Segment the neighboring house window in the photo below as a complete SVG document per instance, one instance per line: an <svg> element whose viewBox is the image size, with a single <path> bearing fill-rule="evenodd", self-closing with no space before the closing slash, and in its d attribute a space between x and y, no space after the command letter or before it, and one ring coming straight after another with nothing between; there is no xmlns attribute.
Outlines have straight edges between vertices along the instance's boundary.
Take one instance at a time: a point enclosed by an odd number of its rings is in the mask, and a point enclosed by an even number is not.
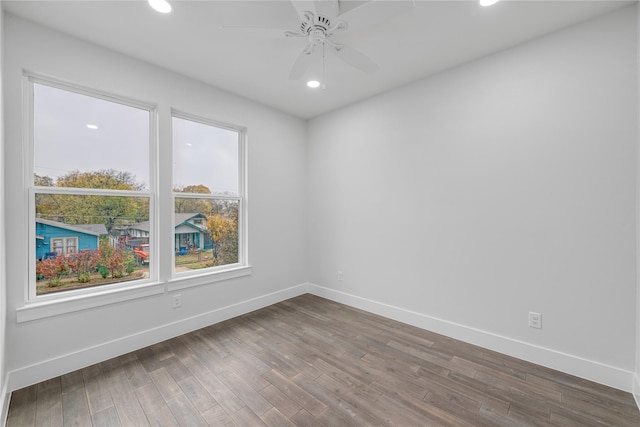
<svg viewBox="0 0 640 427"><path fill-rule="evenodd" d="M108 284L125 288L133 282L153 279L155 275L148 262L139 262L126 231L132 224L152 221L153 187L151 168L151 143L154 126L151 106L34 77L27 76L30 104L31 146L28 155L31 160L28 172L30 185L30 299L60 291L89 292L91 286ZM155 236L147 234L144 244Z"/></svg>
<svg viewBox="0 0 640 427"><path fill-rule="evenodd" d="M173 190L175 211L174 220L174 270L176 274L198 273L205 269L220 270L247 264L244 241L244 133L242 129L181 113L174 112L172 120L173 142Z"/></svg>
<svg viewBox="0 0 640 427"><path fill-rule="evenodd" d="M51 246L52 250L56 255L73 254L77 253L78 242L77 238L71 237L65 238L51 238Z"/></svg>
<svg viewBox="0 0 640 427"><path fill-rule="evenodd" d="M64 250L64 253L69 254L76 254L77 252L77 238L66 238L63 250Z"/></svg>

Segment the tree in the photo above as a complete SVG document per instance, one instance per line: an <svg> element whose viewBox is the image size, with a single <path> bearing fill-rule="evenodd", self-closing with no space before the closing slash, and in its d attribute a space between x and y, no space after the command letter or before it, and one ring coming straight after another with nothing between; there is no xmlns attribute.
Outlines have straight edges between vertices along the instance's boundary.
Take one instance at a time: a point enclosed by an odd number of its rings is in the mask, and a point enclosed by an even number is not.
<svg viewBox="0 0 640 427"><path fill-rule="evenodd" d="M148 219L149 215L148 199L139 197L82 195L50 194L36 194L36 212L40 217L70 224L104 224L109 232L117 225L143 221ZM145 186L137 182L132 174L128 172L121 172L110 169L87 172L73 171L56 179L57 187L126 190L143 190ZM44 183L49 182L46 177L35 177Z"/></svg>
<svg viewBox="0 0 640 427"><path fill-rule="evenodd" d="M137 182L134 175L129 172L117 171L113 169L103 169L103 170L88 172L73 171L58 178L55 184L59 187L103 189L130 190L140 191L145 189L145 185Z"/></svg>
<svg viewBox="0 0 640 427"><path fill-rule="evenodd" d="M58 205L57 201L53 198L49 197L40 197L44 195L37 194L36 197L36 209L37 213L48 212L54 212ZM34 174L34 182L36 186L51 187L55 186L55 182L51 177L47 176L41 176L37 174Z"/></svg>
<svg viewBox="0 0 640 427"><path fill-rule="evenodd" d="M176 197L175 202L175 213L201 213L206 215L212 213L213 213L215 201L203 198L194 198ZM211 194L210 190L207 186L200 184L196 185L191 185L183 187L176 187L172 190L177 193L182 193Z"/></svg>
<svg viewBox="0 0 640 427"><path fill-rule="evenodd" d="M50 177L45 175L46 176L41 176L37 174L34 174L34 182L36 186L44 186L51 187L55 185L55 184L54 180Z"/></svg>
<svg viewBox="0 0 640 427"><path fill-rule="evenodd" d="M176 187L174 188L174 192L192 193L205 194L211 194L211 191L207 186L200 184L196 185L191 185L183 187Z"/></svg>
<svg viewBox="0 0 640 427"><path fill-rule="evenodd" d="M222 265L238 262L238 238L237 221L218 213L209 217L206 225L213 241L213 256L215 265Z"/></svg>

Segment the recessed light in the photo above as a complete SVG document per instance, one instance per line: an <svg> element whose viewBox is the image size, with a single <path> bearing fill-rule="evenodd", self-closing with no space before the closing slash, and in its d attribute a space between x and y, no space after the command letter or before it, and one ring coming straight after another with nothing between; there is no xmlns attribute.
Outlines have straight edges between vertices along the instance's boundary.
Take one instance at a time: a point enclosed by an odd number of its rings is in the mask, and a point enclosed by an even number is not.
<svg viewBox="0 0 640 427"><path fill-rule="evenodd" d="M320 82L316 80L311 80L307 82L307 86L310 88L316 88L320 87Z"/></svg>
<svg viewBox="0 0 640 427"><path fill-rule="evenodd" d="M498 2L500 0L479 0L480 5L483 6L490 6Z"/></svg>
<svg viewBox="0 0 640 427"><path fill-rule="evenodd" d="M97 130L98 128L98 126L94 124L86 124L86 127L89 129L93 130Z"/></svg>
<svg viewBox="0 0 640 427"><path fill-rule="evenodd" d="M167 13L171 12L172 8L172 6L165 0L148 0L149 5L155 10L161 13Z"/></svg>

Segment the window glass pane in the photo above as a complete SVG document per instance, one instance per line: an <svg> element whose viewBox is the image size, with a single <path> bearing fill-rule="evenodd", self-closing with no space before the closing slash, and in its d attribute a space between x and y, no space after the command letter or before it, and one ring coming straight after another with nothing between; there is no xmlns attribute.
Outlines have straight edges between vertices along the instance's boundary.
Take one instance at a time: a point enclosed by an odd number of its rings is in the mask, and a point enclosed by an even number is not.
<svg viewBox="0 0 640 427"><path fill-rule="evenodd" d="M149 199L145 197L99 196L47 194L38 193L36 197L35 244L36 268L36 294L40 295L61 291L95 286L145 278L149 277Z"/></svg>
<svg viewBox="0 0 640 427"><path fill-rule="evenodd" d="M64 249L64 253L69 254L73 254L77 253L77 242L78 238L67 238L65 244Z"/></svg>
<svg viewBox="0 0 640 427"><path fill-rule="evenodd" d="M52 244L51 245L52 248L54 253L60 255L64 254L63 245L63 239L51 239Z"/></svg>
<svg viewBox="0 0 640 427"><path fill-rule="evenodd" d="M150 115L149 111L97 98L34 83L33 125L34 153L34 169L36 185L50 186L54 185L81 188L98 188L132 190L147 189L149 184L149 131Z"/></svg>
<svg viewBox="0 0 640 427"><path fill-rule="evenodd" d="M188 271L230 264L238 263L238 213L239 203L235 200L226 200L199 198L183 198L177 197L175 203L174 237L175 243L175 269L178 273Z"/></svg>
<svg viewBox="0 0 640 427"><path fill-rule="evenodd" d="M225 129L180 118L174 117L172 122L173 130L173 183L174 191L194 193L202 193L224 195L239 195L239 184L238 151L239 135L237 131Z"/></svg>

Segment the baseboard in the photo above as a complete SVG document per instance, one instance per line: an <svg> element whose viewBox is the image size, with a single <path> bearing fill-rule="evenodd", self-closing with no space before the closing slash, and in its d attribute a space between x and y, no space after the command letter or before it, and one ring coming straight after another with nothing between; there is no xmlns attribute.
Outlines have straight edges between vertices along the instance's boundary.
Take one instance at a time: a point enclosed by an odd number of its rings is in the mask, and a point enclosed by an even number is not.
<svg viewBox="0 0 640 427"><path fill-rule="evenodd" d="M632 392L634 384L633 373L622 369L521 341L445 320L371 300L313 284L309 284L309 293L408 324L501 353L579 377L625 391Z"/></svg>
<svg viewBox="0 0 640 427"><path fill-rule="evenodd" d="M187 318L114 340L20 368L9 372L6 379L8 390L12 391L89 366L132 351L226 320L236 317L273 304L307 293L309 287L308 283L296 286L240 302Z"/></svg>
<svg viewBox="0 0 640 427"><path fill-rule="evenodd" d="M633 376L633 393L632 391L637 406L640 411L640 378L639 373L635 373Z"/></svg>

